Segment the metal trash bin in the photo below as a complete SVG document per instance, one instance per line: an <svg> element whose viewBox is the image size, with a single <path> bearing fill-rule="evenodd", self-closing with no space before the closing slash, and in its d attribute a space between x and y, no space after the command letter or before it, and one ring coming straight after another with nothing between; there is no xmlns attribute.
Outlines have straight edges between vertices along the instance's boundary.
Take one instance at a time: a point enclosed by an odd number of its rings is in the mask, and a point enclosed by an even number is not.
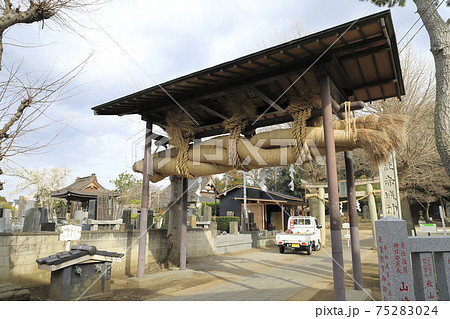
<svg viewBox="0 0 450 319"><path fill-rule="evenodd" d="M72 247L70 251L61 252L44 258L37 259L38 268L51 271L51 277L49 297L52 300L90 300L102 298L111 295L110 287L111 271L111 266L113 262L120 261L123 254L112 252L96 250L96 246L82 245Z"/></svg>

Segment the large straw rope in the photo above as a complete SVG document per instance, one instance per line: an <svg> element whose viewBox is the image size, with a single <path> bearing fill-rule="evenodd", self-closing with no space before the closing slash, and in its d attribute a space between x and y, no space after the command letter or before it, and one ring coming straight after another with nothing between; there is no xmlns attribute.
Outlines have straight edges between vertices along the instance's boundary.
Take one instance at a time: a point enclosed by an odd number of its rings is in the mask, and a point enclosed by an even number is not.
<svg viewBox="0 0 450 319"><path fill-rule="evenodd" d="M319 194L306 194L305 199L306 200L310 198L317 198L322 201L324 202L328 202L330 201L326 199L319 196ZM365 195L356 199L358 201L360 201L366 198L370 195L379 195L381 191L379 190L374 190ZM346 203L349 201L347 200L342 200L344 201L339 201L339 203Z"/></svg>
<svg viewBox="0 0 450 319"><path fill-rule="evenodd" d="M228 98L226 102L228 111L229 110L231 117L223 122L225 129L230 132L228 140L228 151L230 163L232 165L238 170L250 170L243 165L237 149L237 145L242 134L250 121L251 121L255 114L254 108L252 104L252 100L248 98L245 92L238 92Z"/></svg>
<svg viewBox="0 0 450 319"><path fill-rule="evenodd" d="M176 170L180 177L184 177L192 179L195 177L189 172L188 166L189 156L189 142L193 139L195 135L195 131L194 124L187 114L180 110L172 112L168 112L166 119L168 126L166 130L170 138L169 143L178 149L176 168Z"/></svg>
<svg viewBox="0 0 450 319"><path fill-rule="evenodd" d="M230 164L234 164L235 168L239 170L243 170L244 168L240 158L237 151L237 144L242 132L243 132L248 123L248 119L243 115L236 115L224 121L225 129L230 132L228 142L228 150L230 158Z"/></svg>
<svg viewBox="0 0 450 319"><path fill-rule="evenodd" d="M310 118L311 114L312 106L308 104L304 104L304 100L300 99L293 99L285 110L293 117L294 121L293 122L292 133L297 142L295 146L296 157L299 158L303 147L304 141L305 143L307 133L306 126L306 121Z"/></svg>
<svg viewBox="0 0 450 319"><path fill-rule="evenodd" d="M357 138L356 121L351 119L351 103L350 101L346 101L344 102L345 114L345 120L344 118L345 126L345 130L349 140L351 140L356 143Z"/></svg>

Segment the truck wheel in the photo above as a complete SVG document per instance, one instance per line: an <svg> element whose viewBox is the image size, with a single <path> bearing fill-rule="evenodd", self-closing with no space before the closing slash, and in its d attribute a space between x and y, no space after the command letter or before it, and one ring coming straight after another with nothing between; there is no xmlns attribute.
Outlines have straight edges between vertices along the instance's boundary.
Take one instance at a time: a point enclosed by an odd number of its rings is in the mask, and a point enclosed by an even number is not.
<svg viewBox="0 0 450 319"><path fill-rule="evenodd" d="M314 251L319 251L321 249L321 245L320 240L318 240L316 245L314 247Z"/></svg>
<svg viewBox="0 0 450 319"><path fill-rule="evenodd" d="M283 254L285 250L284 246L280 245L279 247L278 245L279 251L279 252Z"/></svg>
<svg viewBox="0 0 450 319"><path fill-rule="evenodd" d="M311 255L312 253L312 245L311 244L307 247L306 251L307 255Z"/></svg>

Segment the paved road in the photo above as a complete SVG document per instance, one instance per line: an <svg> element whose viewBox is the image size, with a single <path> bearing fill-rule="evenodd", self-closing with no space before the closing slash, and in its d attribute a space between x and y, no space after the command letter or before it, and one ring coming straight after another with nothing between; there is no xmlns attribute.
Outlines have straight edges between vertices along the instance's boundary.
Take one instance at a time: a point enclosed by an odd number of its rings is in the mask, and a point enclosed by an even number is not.
<svg viewBox="0 0 450 319"><path fill-rule="evenodd" d="M147 300L281 300L308 300L332 281L331 246L327 246L309 256L302 252L287 252L280 255L277 246L263 249L253 249L248 251L231 254L193 259L189 261L188 268L194 270L194 275L199 274L212 276L218 280L181 290L172 288L168 288L158 291L158 295ZM376 251L369 249L372 242L370 231L360 231L361 243L361 259L372 258ZM345 268L351 267L351 251L343 241L344 258Z"/></svg>

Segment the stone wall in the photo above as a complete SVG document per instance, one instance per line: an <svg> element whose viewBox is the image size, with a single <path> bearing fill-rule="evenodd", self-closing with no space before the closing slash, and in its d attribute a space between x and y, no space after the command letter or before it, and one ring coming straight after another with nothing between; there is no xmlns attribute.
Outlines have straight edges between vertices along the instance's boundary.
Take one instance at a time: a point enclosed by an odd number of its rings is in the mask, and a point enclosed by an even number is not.
<svg viewBox="0 0 450 319"><path fill-rule="evenodd" d="M59 233L44 233L0 233L0 283L11 282L28 284L42 282L48 283L50 279L50 272L38 269L36 259L48 256L65 250L65 242L59 241ZM97 249L121 253L125 254L121 262L113 264L112 275L135 274L137 266L139 231L82 231L81 239L77 241L72 241L70 246L82 244L95 245ZM198 257L216 254L216 230L210 229L188 229L188 238L187 257ZM166 230L152 228L149 232L148 249L146 259L148 263L155 263L164 257L167 249Z"/></svg>
<svg viewBox="0 0 450 319"><path fill-rule="evenodd" d="M251 234L240 234L234 235L229 234L217 236L217 254L222 254L234 252L251 249L252 247L252 238Z"/></svg>

